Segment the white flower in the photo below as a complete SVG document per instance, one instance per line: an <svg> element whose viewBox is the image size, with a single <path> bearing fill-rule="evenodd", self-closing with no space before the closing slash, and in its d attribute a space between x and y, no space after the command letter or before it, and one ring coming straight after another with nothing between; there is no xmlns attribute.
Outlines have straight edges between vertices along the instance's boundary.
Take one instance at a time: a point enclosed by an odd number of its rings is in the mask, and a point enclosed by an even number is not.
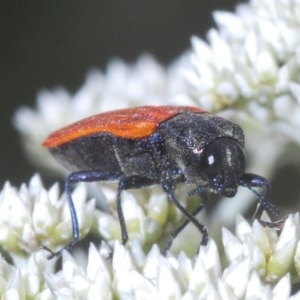
<svg viewBox="0 0 300 300"><path fill-rule="evenodd" d="M236 262L243 261L250 258L252 260L252 264L260 275L265 277L267 281L273 282L281 278L289 272L294 273L294 269L298 268L297 261L299 260L296 248L299 242L300 235L299 214L294 215L287 218L281 233L280 233L279 239L275 230L262 226L258 221L254 221L252 227L241 217L237 217L236 232L236 237L231 234L227 229L223 229L223 243L227 259L231 262Z"/></svg>
<svg viewBox="0 0 300 300"><path fill-rule="evenodd" d="M0 244L10 255L16 259L21 256L38 250L41 245L45 245L52 249L65 245L72 237L71 222L69 208L64 196L59 198L59 189L57 184L53 185L47 192L43 186L40 177L36 175L32 177L28 186L23 184L19 190L13 187L7 182L0 194L0 208L1 212L0 227ZM86 192L83 185L79 185L72 194L80 227L80 233L81 237L85 236L89 231L93 221L94 201L90 201L86 204Z"/></svg>
<svg viewBox="0 0 300 300"><path fill-rule="evenodd" d="M7 264L2 257L0 261L1 275L1 282L0 295L2 299L48 299L52 299L50 290L47 286L44 277L44 272L54 272L54 261L51 262L46 260L44 256L39 253L30 256L28 260L20 262L14 267Z"/></svg>
<svg viewBox="0 0 300 300"><path fill-rule="evenodd" d="M57 299L112 299L113 292L111 288L111 261L100 256L95 247L91 246L89 252L87 265L84 269L66 252L63 253L63 270L56 274L46 274L46 279L53 295Z"/></svg>

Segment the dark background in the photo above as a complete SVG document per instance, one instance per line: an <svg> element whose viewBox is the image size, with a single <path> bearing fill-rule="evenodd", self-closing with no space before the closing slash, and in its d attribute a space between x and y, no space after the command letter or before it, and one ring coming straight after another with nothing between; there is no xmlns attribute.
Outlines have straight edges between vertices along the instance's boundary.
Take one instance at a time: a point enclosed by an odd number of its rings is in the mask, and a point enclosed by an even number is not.
<svg viewBox="0 0 300 300"><path fill-rule="evenodd" d="M183 51L190 47L190 35L196 35L204 37L208 29L214 25L211 13L215 10L233 10L238 1L208 0L159 0L79 1L15 1L9 0L0 2L0 125L1 130L0 139L1 150L0 163L0 186L8 179L15 185L28 180L36 170L26 159L21 148L18 135L12 124L12 117L17 108L23 105L35 108L36 94L42 88L52 89L58 86L63 86L73 93L83 84L88 70L95 67L105 70L108 60L114 57L119 57L128 62L134 62L139 55L146 52L153 54L160 63L167 64L178 57Z"/></svg>

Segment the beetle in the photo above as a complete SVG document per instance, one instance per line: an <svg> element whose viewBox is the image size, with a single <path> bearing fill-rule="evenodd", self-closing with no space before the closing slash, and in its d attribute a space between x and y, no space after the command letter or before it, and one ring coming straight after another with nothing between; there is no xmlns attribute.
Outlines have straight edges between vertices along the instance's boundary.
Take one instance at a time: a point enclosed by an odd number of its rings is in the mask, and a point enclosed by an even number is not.
<svg viewBox="0 0 300 300"><path fill-rule="evenodd" d="M128 235L121 202L122 190L137 189L159 184L169 199L185 216L187 220L172 235L168 243L167 248L171 246L173 240L188 222L192 222L202 234L202 245L206 245L208 241L208 232L206 227L197 220L195 216L201 209L205 203L198 206L194 212L190 212L174 197L174 188L177 183L185 183L195 187L188 195L198 194L215 193L225 197L232 197L236 195L238 186L246 187L255 193L258 199L259 205L256 215L260 221L264 209L277 214L277 208L269 201L270 193L270 186L268 180L256 174L245 173L246 161L244 147L245 142L243 130L235 123L196 107L186 106L143 106L132 108L115 110L98 114L84 119L52 133L43 143L60 163L73 172L68 177L65 183L65 191L70 211L72 223L73 239L61 249L55 252L45 247L50 253L49 258L60 255L64 249L70 250L79 238L79 227L76 212L71 195L70 186L79 182L112 181L118 182L116 197L116 204L121 230L123 245L128 241ZM260 194L255 188L261 188Z"/></svg>

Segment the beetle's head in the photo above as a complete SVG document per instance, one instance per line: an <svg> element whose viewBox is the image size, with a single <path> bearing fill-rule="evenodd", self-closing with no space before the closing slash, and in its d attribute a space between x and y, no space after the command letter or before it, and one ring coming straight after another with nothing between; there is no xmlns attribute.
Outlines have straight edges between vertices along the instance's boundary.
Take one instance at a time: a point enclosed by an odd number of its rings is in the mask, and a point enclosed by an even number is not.
<svg viewBox="0 0 300 300"><path fill-rule="evenodd" d="M208 184L209 188L221 195L227 197L232 197L236 194L239 183L239 178L244 174L246 162L245 153L239 142L231 138L223 137L221 138L217 138L204 148L199 163L198 168L201 178Z"/></svg>

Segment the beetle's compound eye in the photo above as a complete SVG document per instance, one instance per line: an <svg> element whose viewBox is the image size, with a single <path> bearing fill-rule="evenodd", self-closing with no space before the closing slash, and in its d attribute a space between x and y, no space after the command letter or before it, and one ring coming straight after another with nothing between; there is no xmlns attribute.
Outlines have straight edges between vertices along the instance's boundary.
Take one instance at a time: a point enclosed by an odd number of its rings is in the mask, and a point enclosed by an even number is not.
<svg viewBox="0 0 300 300"><path fill-rule="evenodd" d="M239 185L238 180L244 173L245 169L245 163L246 163L244 150L238 142L230 138L220 138L215 140L205 148L200 163L200 170L210 185L210 187L223 196L229 197L233 197L236 193L238 185Z"/></svg>
<svg viewBox="0 0 300 300"><path fill-rule="evenodd" d="M203 155L203 157L201 161L201 168L204 172L206 176L208 179L212 179L216 178L219 174L222 167L222 155L221 150L218 143L213 143L209 146L208 146Z"/></svg>

